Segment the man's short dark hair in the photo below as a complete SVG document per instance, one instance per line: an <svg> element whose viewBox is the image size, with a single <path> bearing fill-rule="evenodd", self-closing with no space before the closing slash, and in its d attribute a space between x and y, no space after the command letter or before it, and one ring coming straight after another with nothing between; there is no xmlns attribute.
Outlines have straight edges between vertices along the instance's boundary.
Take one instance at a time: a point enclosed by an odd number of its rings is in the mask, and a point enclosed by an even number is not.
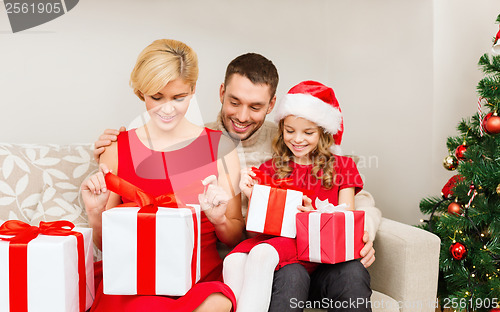
<svg viewBox="0 0 500 312"><path fill-rule="evenodd" d="M224 84L227 85L232 75L237 74L241 75L249 79L254 84L264 84L270 86L271 100L275 95L279 79L278 73L276 68L272 61L257 53L248 53L239 56L230 62L227 68L224 81Z"/></svg>

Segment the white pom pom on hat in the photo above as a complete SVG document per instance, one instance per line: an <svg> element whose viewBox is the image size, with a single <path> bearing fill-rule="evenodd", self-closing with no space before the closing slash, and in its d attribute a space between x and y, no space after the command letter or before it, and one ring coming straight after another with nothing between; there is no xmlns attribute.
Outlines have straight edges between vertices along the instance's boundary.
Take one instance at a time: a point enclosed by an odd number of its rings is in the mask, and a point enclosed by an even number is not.
<svg viewBox="0 0 500 312"><path fill-rule="evenodd" d="M493 47L492 48L492 53L495 55L500 55L500 30L499 30L496 35Z"/></svg>
<svg viewBox="0 0 500 312"><path fill-rule="evenodd" d="M304 118L315 123L324 129L328 133L332 134L334 139L334 145L331 146L332 153L339 155L341 154L340 146L344 129L342 113L338 102L335 96L333 89L315 81L303 81L291 88L281 101L280 101L275 109L275 121L278 122L282 119L290 115Z"/></svg>

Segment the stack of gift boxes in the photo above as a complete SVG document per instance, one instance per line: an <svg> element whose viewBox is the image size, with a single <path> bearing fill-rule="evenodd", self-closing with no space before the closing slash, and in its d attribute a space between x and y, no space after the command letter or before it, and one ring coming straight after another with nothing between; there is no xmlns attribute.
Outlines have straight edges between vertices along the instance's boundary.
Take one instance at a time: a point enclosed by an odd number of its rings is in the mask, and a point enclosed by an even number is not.
<svg viewBox="0 0 500 312"><path fill-rule="evenodd" d="M159 295L182 296L200 279L200 208L197 204L187 206L176 202L172 194L154 198L131 184L109 173L105 178L108 189L135 202L105 211L102 217L103 293L113 295ZM19 221L7 221L0 228L0 311L23 311L80 312L88 310L92 304L94 296L94 287L92 235L91 229L77 228L69 221L41 222L39 228ZM303 213L298 213L297 206L302 204L303 192L274 185L255 185L250 199L246 230L297 239L298 256L300 260L322 263L336 263L359 258L359 253L363 245L364 211L335 211L338 207Z"/></svg>
<svg viewBox="0 0 500 312"><path fill-rule="evenodd" d="M200 207L196 205L183 205L177 202L172 193L155 198L115 175L109 174L105 176L108 189L134 202L107 210L102 214L103 278L103 293L115 295L159 295L182 296L200 279ZM6 221L0 228L0 311L19 312L83 312L91 308L94 297L94 278L92 230L87 228L77 229L70 221L42 222L38 228L19 221Z"/></svg>

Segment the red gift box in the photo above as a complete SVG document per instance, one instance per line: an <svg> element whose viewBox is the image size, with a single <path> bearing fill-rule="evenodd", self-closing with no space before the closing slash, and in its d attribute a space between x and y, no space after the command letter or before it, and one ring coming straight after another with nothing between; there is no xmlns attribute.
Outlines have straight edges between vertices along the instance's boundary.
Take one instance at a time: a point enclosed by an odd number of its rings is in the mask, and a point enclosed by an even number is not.
<svg viewBox="0 0 500 312"><path fill-rule="evenodd" d="M298 256L300 260L319 263L327 263L334 264L360 258L360 252L364 245L362 238L364 233L364 211L338 211L331 213L323 213L312 211L313 212L298 213L296 217L297 235L297 246Z"/></svg>

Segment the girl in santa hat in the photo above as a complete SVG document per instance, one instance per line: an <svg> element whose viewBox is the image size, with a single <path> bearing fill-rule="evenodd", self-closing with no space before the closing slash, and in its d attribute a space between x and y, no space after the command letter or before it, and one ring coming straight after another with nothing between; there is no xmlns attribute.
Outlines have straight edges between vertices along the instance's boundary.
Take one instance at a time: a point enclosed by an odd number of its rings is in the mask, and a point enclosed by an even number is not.
<svg viewBox="0 0 500 312"><path fill-rule="evenodd" d="M354 210L354 195L362 189L363 182L352 158L340 156L340 145L343 132L343 120L340 108L333 89L315 81L304 81L293 87L276 107L275 120L279 125L278 133L273 143L273 158L258 167L262 172L276 179L291 178L293 186L313 191L314 195L310 198L304 195L302 205L297 208L303 212L315 209L317 205L329 203L335 205L346 204L349 210ZM238 312L249 311L268 311L274 271L292 263L301 263L310 274L319 264L298 261L295 239L264 234L260 234L242 242L225 258L223 272L225 281L231 288L237 298ZM248 167L242 170L240 185L241 190L250 199L256 174Z"/></svg>

